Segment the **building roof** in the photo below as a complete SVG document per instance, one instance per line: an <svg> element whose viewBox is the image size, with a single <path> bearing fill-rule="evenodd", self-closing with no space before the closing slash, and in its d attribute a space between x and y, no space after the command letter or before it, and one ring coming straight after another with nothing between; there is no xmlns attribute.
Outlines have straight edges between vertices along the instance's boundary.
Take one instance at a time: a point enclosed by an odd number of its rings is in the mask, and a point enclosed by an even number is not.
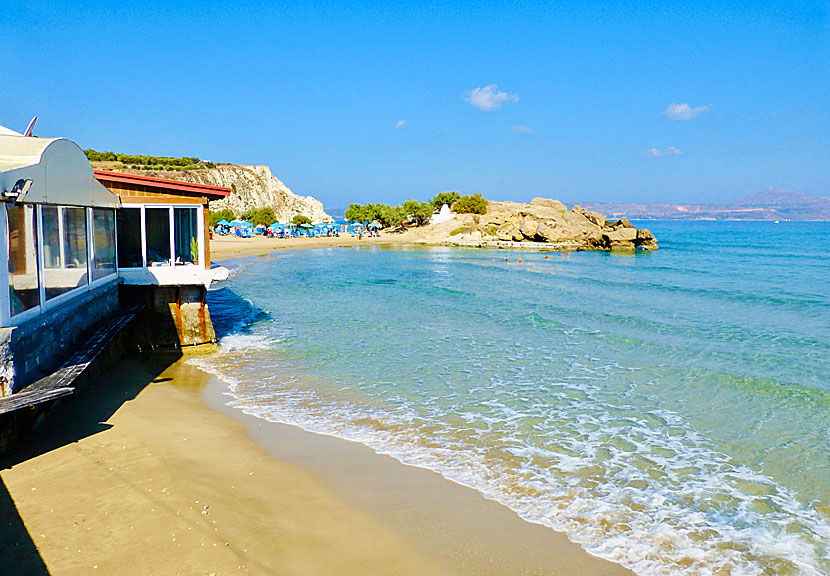
<svg viewBox="0 0 830 576"><path fill-rule="evenodd" d="M221 199L230 196L231 188L160 178L95 169L94 174L98 181L104 183L116 183L140 186L159 192L169 191L182 192L205 197L211 200Z"/></svg>
<svg viewBox="0 0 830 576"><path fill-rule="evenodd" d="M0 193L10 191L20 181L31 181L31 185L25 196L25 203L118 208L120 199L96 180L86 155L74 142L61 138L49 138L27 137L5 131L0 132Z"/></svg>

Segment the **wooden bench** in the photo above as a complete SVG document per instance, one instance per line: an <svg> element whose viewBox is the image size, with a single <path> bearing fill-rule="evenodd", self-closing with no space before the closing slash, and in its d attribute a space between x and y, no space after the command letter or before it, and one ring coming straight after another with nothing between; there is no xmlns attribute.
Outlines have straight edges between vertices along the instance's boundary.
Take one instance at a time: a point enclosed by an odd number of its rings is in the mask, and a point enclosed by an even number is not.
<svg viewBox="0 0 830 576"><path fill-rule="evenodd" d="M57 371L31 384L20 391L9 396L0 398L0 414L2 414L48 402L71 394L75 391L74 382L107 347L126 325L132 321L144 306L138 305L120 309L89 335L85 337L83 342Z"/></svg>

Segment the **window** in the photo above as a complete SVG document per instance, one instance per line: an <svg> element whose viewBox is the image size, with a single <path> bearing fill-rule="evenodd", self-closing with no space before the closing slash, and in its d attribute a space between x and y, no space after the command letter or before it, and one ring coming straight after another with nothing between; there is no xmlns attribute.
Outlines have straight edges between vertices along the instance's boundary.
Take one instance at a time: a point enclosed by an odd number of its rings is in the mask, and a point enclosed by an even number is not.
<svg viewBox="0 0 830 576"><path fill-rule="evenodd" d="M147 266L164 265L170 265L171 256L170 219L170 212L169 208L146 208L145 213L146 238L147 254Z"/></svg>
<svg viewBox="0 0 830 576"><path fill-rule="evenodd" d="M116 272L115 261L115 215L112 209L96 209L92 209L92 218L93 254L91 272L93 281L106 277Z"/></svg>
<svg viewBox="0 0 830 576"><path fill-rule="evenodd" d="M198 265L203 242L200 237L202 212L202 207L146 205L146 206L123 207L116 212L118 241L117 254L119 268L127 268L181 265Z"/></svg>
<svg viewBox="0 0 830 576"><path fill-rule="evenodd" d="M118 268L139 268L144 266L142 243L141 220L141 208L122 208L117 211L118 258Z"/></svg>
<svg viewBox="0 0 830 576"><path fill-rule="evenodd" d="M198 210L195 208L174 208L174 236L176 264L193 263L197 263L199 254L198 247L198 233L197 218Z"/></svg>
<svg viewBox="0 0 830 576"><path fill-rule="evenodd" d="M8 259L10 308L10 314L13 316L38 306L40 302L40 286L38 277L37 256L37 249L38 241L34 207L30 205L15 205L7 204Z"/></svg>
<svg viewBox="0 0 830 576"><path fill-rule="evenodd" d="M40 210L44 233L44 268L43 279L47 301L77 288L88 284L87 259L87 228L85 208L45 206Z"/></svg>

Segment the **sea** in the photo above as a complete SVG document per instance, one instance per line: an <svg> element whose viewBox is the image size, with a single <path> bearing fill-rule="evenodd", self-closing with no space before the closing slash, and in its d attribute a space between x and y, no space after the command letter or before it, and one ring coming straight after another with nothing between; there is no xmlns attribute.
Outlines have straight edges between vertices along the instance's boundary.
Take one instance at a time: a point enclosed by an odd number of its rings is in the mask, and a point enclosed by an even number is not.
<svg viewBox="0 0 830 576"><path fill-rule="evenodd" d="M191 361L225 381L230 405L254 416L360 442L410 465L431 469L506 505L526 519L563 532L590 553L617 562L642 575L830 575L830 222L639 222L659 238L659 251L630 253L578 252L570 253L382 245L290 251L226 262L233 269L229 280L209 290L209 305L220 339L219 353Z"/></svg>

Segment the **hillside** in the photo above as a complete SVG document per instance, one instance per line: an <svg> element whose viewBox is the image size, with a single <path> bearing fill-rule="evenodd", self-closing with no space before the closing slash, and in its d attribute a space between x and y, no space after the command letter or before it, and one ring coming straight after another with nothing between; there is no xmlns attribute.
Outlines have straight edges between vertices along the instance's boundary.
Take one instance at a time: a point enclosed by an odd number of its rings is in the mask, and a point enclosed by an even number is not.
<svg viewBox="0 0 830 576"><path fill-rule="evenodd" d="M580 203L587 209L606 213L615 218L624 217L634 219L673 219L696 220L788 220L811 221L830 221L830 198L813 196L772 188L743 197L729 203L717 204L680 204L612 203Z"/></svg>
<svg viewBox="0 0 830 576"><path fill-rule="evenodd" d="M92 167L111 170L117 169L125 173L151 176L231 188L232 192L228 198L210 202L210 210L229 209L239 216L252 209L269 207L273 209L277 219L281 222L289 222L295 215L302 214L314 221L328 222L333 220L325 211L322 202L310 196L301 196L294 193L280 180L273 174L268 166L223 164L206 163L187 158L199 162L198 167L193 169L189 164L186 168L172 164L141 165L135 168L125 167L119 161L103 160L91 160Z"/></svg>

